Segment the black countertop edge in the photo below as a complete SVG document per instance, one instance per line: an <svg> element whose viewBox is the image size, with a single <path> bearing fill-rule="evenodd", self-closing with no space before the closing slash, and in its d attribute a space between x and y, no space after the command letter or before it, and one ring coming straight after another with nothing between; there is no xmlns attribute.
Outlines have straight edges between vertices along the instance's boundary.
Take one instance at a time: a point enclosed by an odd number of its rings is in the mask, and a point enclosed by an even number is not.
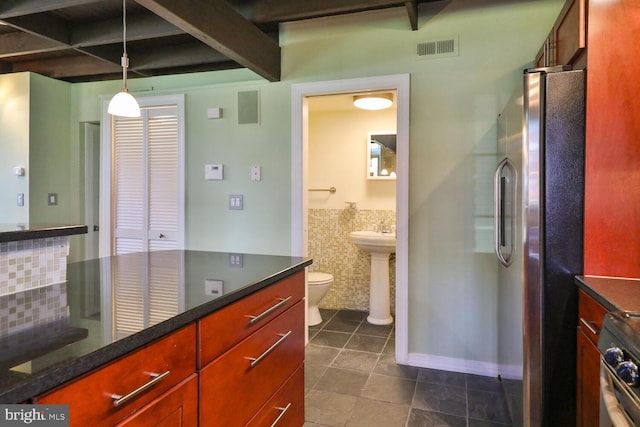
<svg viewBox="0 0 640 427"><path fill-rule="evenodd" d="M583 276L575 276L575 281L578 287L586 292L586 293L603 306L609 311L617 311L621 309L619 308L597 291L593 287L588 284L588 279Z"/></svg>
<svg viewBox="0 0 640 427"><path fill-rule="evenodd" d="M244 297L298 272L312 264L312 259L305 259L299 263L256 282L252 283L229 294L208 302L134 334L124 338L86 355L70 360L61 362L48 369L31 375L23 381L10 388L0 389L0 403L22 403L90 372L129 353L142 348L161 338L186 326Z"/></svg>
<svg viewBox="0 0 640 427"><path fill-rule="evenodd" d="M65 225L49 224L35 225L25 224L23 225L17 224L9 230L5 223L0 226L0 243L12 242L37 239L64 236L68 236L81 234L85 234L89 231L87 225ZM24 226L24 230L19 228Z"/></svg>

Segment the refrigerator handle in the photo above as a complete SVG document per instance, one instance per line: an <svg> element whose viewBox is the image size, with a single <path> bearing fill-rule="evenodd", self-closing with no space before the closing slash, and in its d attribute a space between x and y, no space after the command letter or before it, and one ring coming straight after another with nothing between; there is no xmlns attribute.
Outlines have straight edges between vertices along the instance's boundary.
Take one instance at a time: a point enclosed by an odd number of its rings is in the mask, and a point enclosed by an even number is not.
<svg viewBox="0 0 640 427"><path fill-rule="evenodd" d="M509 168L512 174L515 174L515 169L508 158L504 158L497 166L494 176L494 251L500 263L506 267L510 265L512 260L512 256L505 257L500 247L505 246L505 222L506 218L505 207L505 199L506 183L502 173L505 168ZM512 214L511 219L515 220Z"/></svg>

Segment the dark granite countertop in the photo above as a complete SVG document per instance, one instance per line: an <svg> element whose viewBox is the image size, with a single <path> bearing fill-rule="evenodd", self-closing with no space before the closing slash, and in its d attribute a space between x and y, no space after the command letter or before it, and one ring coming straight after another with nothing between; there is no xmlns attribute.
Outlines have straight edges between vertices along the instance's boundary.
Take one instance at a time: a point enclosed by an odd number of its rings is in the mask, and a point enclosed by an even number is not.
<svg viewBox="0 0 640 427"><path fill-rule="evenodd" d="M0 328L0 403L18 403L28 401L32 398L118 358L262 288L303 269L312 263L311 259L298 257L174 250L129 254L69 264L67 271L67 282L0 297L0 326L5 321L4 330ZM6 319L15 313L15 305L25 312L19 317L27 319L38 304L44 304L39 311L55 310L55 320L17 333L6 333Z"/></svg>
<svg viewBox="0 0 640 427"><path fill-rule="evenodd" d="M640 312L640 280L634 279L603 277L587 276L576 276L576 281L577 285L597 301L610 311L617 311Z"/></svg>
<svg viewBox="0 0 640 427"><path fill-rule="evenodd" d="M2 223L0 226L0 243L38 239L44 238L85 234L89 231L87 225L74 225L54 224L36 223L10 224Z"/></svg>

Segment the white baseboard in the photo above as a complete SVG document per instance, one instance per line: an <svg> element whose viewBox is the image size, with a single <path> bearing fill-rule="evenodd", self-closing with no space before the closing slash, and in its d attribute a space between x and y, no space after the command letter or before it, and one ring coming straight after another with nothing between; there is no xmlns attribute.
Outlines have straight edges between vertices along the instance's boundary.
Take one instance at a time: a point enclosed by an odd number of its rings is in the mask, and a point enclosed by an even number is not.
<svg viewBox="0 0 640 427"><path fill-rule="evenodd" d="M454 358L449 357L416 353L409 353L407 362L410 366L442 370L494 377L498 377L498 365L493 363Z"/></svg>

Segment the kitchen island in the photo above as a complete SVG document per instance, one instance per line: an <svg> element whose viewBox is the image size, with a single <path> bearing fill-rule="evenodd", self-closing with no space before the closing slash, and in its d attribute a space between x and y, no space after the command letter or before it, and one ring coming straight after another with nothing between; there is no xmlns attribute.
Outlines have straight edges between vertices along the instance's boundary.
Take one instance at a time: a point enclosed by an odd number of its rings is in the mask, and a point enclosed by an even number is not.
<svg viewBox="0 0 640 427"><path fill-rule="evenodd" d="M219 408L212 404L199 414L198 425L213 424L228 417L245 416L249 418L261 416L263 403L285 384L303 398L302 361L304 353L304 268L313 262L309 259L296 257L174 250L129 254L68 264L66 282L40 291L39 298L49 299L62 313L48 330L37 330L37 344L8 336L1 337L0 376L0 403L51 403L70 404L71 425L112 425L132 416L156 411L143 411L145 407L169 392L175 397L175 387L182 386L181 391L196 388L198 400L213 398L222 403ZM227 410L235 387L253 382L264 396L255 399L255 412L245 410L240 414ZM116 406L116 394L148 383L136 373L141 368L154 382L143 392ZM106 382L113 376L108 370L126 364L115 379L114 390L92 390L87 387ZM73 409L78 399L83 407L96 408L104 413L82 414ZM237 356L232 362L224 358L244 345L249 353ZM27 299L17 298L26 305L16 308L28 317ZM233 375L246 375L245 370L255 377L237 378ZM0 313L11 309L0 302Z"/></svg>

